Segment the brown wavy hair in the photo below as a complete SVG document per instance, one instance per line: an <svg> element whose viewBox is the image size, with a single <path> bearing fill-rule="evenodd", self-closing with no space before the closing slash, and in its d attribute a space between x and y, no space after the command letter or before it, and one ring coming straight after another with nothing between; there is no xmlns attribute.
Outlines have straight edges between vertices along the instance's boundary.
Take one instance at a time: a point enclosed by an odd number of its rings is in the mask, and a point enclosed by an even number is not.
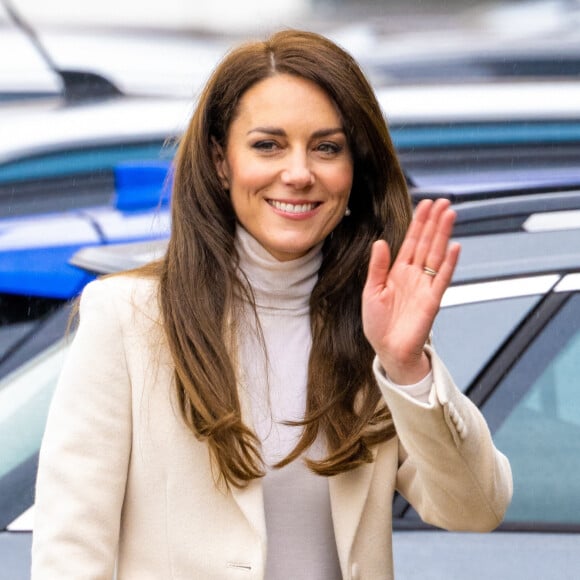
<svg viewBox="0 0 580 580"><path fill-rule="evenodd" d="M236 219L228 191L222 186L211 154L216 142L223 150L242 95L260 80L282 73L308 79L323 88L339 109L354 162L353 184L349 202L351 216L342 220L323 244L323 260L310 301L312 344L308 367L307 405L301 438L293 451L276 466L282 466L300 457L321 433L327 443L327 456L319 461L307 460L309 467L318 474L330 476L372 461L371 446L395 435L392 419L382 400L371 369L374 354L363 333L361 317L361 296L373 240L386 238L394 256L399 249L411 217L411 205L404 178L385 121L371 86L352 57L325 37L311 32L289 30L276 33L267 40L243 44L226 55L207 83L176 154L172 202L172 230L167 253L159 266L160 300L164 326L175 366L175 384L184 420L198 439L207 440L218 475L227 484L241 487L264 474L259 442L251 428L244 423L237 387L235 352L236 317L240 294L253 302L236 272L238 260L234 243Z"/></svg>

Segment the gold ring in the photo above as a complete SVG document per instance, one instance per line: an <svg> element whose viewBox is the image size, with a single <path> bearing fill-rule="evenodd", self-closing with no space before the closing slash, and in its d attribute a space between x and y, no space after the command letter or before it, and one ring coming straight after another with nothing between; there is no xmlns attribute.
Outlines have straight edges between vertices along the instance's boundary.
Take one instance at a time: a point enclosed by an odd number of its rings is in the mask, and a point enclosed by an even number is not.
<svg viewBox="0 0 580 580"><path fill-rule="evenodd" d="M438 274L437 270L435 270L426 266L424 266L423 269L424 273L432 277L434 277Z"/></svg>

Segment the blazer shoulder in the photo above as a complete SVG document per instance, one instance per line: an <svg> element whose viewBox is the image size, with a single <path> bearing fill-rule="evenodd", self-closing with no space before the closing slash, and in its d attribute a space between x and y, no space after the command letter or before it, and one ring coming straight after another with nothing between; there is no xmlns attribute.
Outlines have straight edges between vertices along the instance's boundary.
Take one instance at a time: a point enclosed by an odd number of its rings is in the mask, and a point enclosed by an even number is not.
<svg viewBox="0 0 580 580"><path fill-rule="evenodd" d="M158 292L159 284L157 279L134 275L122 274L95 279L84 287L80 299L80 313L82 318L83 311L97 305L107 309L113 307L121 318L127 315L133 318L143 316L148 319L159 320Z"/></svg>
<svg viewBox="0 0 580 580"><path fill-rule="evenodd" d="M90 295L91 297L99 295L105 296L109 299L121 300L134 302L139 305L145 303L149 303L157 294L159 285L156 279L142 276L126 274L118 274L120 275L107 276L96 279L86 285L82 292L81 299Z"/></svg>

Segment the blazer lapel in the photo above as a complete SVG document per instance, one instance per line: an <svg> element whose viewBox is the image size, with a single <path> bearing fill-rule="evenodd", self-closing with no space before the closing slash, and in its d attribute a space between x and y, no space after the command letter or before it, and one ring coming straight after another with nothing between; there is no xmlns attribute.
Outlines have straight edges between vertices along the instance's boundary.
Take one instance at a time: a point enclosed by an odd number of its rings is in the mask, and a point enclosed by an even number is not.
<svg viewBox="0 0 580 580"><path fill-rule="evenodd" d="M265 545L266 539L266 528L262 485L261 480L253 480L244 488L231 487L232 496L250 524Z"/></svg>
<svg viewBox="0 0 580 580"><path fill-rule="evenodd" d="M347 570L351 552L368 494L376 462L365 464L356 469L329 478L329 487L331 503L332 515L338 552L343 571ZM376 459L377 447L372 448L373 458Z"/></svg>
<svg viewBox="0 0 580 580"><path fill-rule="evenodd" d="M249 523L260 537L265 547L267 535L264 508L262 480L253 480L244 488L231 487L232 496L245 516ZM238 378L238 391L243 421L247 425L253 429L253 423L249 396L244 387L242 382Z"/></svg>

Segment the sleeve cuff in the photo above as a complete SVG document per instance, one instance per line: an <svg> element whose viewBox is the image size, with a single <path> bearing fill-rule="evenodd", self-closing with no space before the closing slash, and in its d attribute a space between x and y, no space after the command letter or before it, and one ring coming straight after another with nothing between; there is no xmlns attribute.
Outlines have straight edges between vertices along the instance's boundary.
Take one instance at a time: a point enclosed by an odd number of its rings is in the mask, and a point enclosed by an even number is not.
<svg viewBox="0 0 580 580"><path fill-rule="evenodd" d="M375 360L374 368L375 372L382 381L387 383L392 388L401 392L415 400L426 405L431 405L430 401L430 397L433 387L433 374L432 370L422 379L418 382L410 385L400 385L392 381L388 376L378 361L378 359Z"/></svg>

